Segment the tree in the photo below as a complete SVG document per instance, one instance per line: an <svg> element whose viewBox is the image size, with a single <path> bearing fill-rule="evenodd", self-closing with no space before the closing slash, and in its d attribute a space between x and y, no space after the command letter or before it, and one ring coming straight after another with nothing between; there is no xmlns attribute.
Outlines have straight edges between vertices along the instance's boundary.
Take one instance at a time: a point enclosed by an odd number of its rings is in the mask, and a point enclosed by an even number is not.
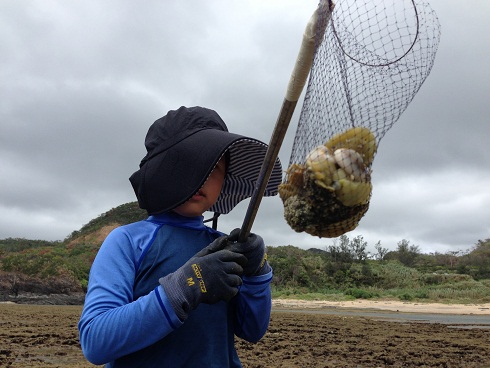
<svg viewBox="0 0 490 368"><path fill-rule="evenodd" d="M470 253L465 256L465 264L474 270L470 273L474 278L479 279L490 278L490 238L485 240L480 240L476 243L475 247Z"/></svg>
<svg viewBox="0 0 490 368"><path fill-rule="evenodd" d="M337 245L337 240L335 240L333 245L328 246L327 250L333 263L337 263L348 264L352 263L354 259L350 246L350 239L345 235L341 235L338 240L340 245Z"/></svg>
<svg viewBox="0 0 490 368"><path fill-rule="evenodd" d="M364 241L363 237L360 235L356 237L349 243L350 251L352 255L354 261L361 262L365 262L368 257L368 252L366 252L366 250L368 243Z"/></svg>
<svg viewBox="0 0 490 368"><path fill-rule="evenodd" d="M375 255L375 259L379 261L383 261L385 257L388 254L389 250L390 249L384 248L382 247L380 241L378 241L375 246L375 248L377 252Z"/></svg>
<svg viewBox="0 0 490 368"><path fill-rule="evenodd" d="M410 245L410 241L404 239L397 243L397 252L398 260L403 264L408 267L414 267L416 260L420 253L419 247L415 245Z"/></svg>

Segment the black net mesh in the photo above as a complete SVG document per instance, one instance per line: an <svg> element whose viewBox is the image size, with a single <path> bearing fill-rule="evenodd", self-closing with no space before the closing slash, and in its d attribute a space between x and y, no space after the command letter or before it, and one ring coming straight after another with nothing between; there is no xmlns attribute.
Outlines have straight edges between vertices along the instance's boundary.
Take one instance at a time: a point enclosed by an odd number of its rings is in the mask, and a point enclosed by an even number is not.
<svg viewBox="0 0 490 368"><path fill-rule="evenodd" d="M306 93L294 141L288 170L280 189L280 194L284 204L286 221L294 230L322 237L336 237L354 229L368 209L372 189L371 180L371 167L381 139L397 120L420 88L432 68L440 37L440 26L436 15L427 2L404 0L370 1L360 0L337 0L324 33L320 32ZM325 14L320 14L319 27L328 19ZM321 1L320 9L325 6L326 1Z"/></svg>

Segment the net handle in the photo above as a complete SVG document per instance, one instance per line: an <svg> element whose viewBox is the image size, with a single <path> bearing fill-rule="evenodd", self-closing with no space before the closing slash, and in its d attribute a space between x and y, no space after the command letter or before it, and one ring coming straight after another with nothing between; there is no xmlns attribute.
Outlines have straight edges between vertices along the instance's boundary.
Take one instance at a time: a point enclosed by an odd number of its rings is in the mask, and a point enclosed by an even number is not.
<svg viewBox="0 0 490 368"><path fill-rule="evenodd" d="M238 241L242 242L246 240L250 232L263 196L275 162L296 106L298 100L301 94L312 66L315 49L316 32L321 32L322 40L325 28L320 30L317 25L320 11L328 11L327 17L329 17L333 5L331 0L323 0L313 14L308 23L305 29L300 49L288 85L285 97L275 125L261 169L240 231ZM324 27L328 22L327 18L324 23Z"/></svg>
<svg viewBox="0 0 490 368"><path fill-rule="evenodd" d="M293 102L297 102L301 94L312 66L313 59L315 48L315 37L317 26L319 7L311 17L304 31L301 45L287 88L285 100Z"/></svg>

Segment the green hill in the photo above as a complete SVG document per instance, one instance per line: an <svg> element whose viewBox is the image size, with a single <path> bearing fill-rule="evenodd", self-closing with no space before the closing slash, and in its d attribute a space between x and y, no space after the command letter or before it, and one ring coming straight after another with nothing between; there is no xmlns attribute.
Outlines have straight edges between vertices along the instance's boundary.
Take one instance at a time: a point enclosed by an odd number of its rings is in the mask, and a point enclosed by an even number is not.
<svg viewBox="0 0 490 368"><path fill-rule="evenodd" d="M272 286L275 296L284 296L326 298L356 298L393 297L405 300L455 301L464 302L490 301L490 239L479 240L471 251L423 254L407 240L400 241L396 250L389 251L378 243L375 247L378 253L370 254L367 250L367 244L361 236L350 239L344 235L324 249L304 249L291 245L268 247L269 261L274 270ZM17 300L28 292L38 295L54 294L82 295L86 289L91 265L103 241L115 227L145 219L148 215L134 202L121 205L102 214L72 233L63 241L49 241L12 238L0 240L0 300Z"/></svg>
<svg viewBox="0 0 490 368"><path fill-rule="evenodd" d="M148 217L147 212L139 207L137 202L131 202L119 206L108 211L95 218L85 225L79 230L75 231L65 239L64 243L72 243L82 238L82 239L91 238L95 234L100 233L102 229L106 229L110 228L111 230L116 227L145 219ZM101 244L100 238L98 236L96 242Z"/></svg>
<svg viewBox="0 0 490 368"><path fill-rule="evenodd" d="M54 241L32 240L20 238L11 238L0 240L0 300L10 300L23 293L46 294L66 294L83 292L87 286L89 270L97 252L106 236L116 227L143 219L147 217L146 211L139 209L137 202L131 202L112 209L102 214L72 233L63 241Z"/></svg>

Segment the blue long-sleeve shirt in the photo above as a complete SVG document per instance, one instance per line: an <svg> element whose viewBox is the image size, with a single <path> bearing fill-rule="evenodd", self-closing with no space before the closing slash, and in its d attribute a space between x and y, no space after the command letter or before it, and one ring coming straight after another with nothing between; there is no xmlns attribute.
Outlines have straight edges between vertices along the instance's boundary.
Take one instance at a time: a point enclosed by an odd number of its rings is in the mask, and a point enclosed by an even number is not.
<svg viewBox="0 0 490 368"><path fill-rule="evenodd" d="M108 363L107 367L174 367L195 366L218 367L241 367L234 345L234 334L250 342L258 341L265 333L269 322L271 306L270 282L273 273L254 277L243 277L243 283L237 295L228 303L223 301L212 305L200 304L184 322L180 321L158 280L181 266L196 253L222 234L204 226L201 217L187 218L172 213L150 217L146 220L120 227L111 232L102 245L95 259L90 273L88 289L82 314L79 324L80 340L83 351L88 360L95 364Z"/></svg>

